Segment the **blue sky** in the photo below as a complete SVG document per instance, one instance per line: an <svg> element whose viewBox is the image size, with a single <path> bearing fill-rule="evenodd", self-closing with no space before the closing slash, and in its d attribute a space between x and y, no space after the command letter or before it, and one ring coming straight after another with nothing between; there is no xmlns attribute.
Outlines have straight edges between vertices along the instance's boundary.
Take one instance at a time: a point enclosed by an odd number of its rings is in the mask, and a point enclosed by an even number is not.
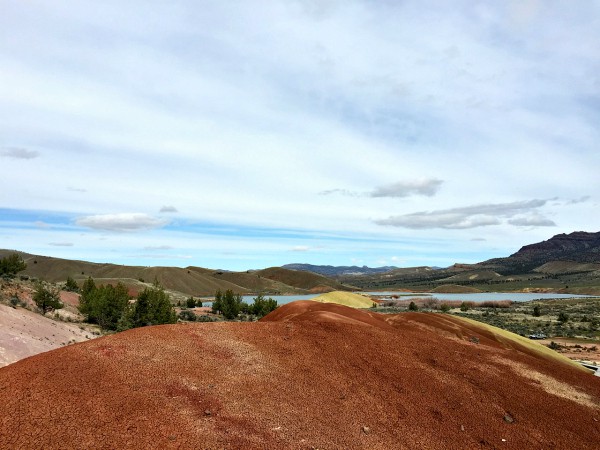
<svg viewBox="0 0 600 450"><path fill-rule="evenodd" d="M43 255L136 265L189 265L240 270L297 262L342 265L446 266L456 262L474 262L514 253L520 246L574 231L599 231L600 149L600 1L559 2L555 1L339 1L335 0L118 2L0 1L0 246Z"/></svg>

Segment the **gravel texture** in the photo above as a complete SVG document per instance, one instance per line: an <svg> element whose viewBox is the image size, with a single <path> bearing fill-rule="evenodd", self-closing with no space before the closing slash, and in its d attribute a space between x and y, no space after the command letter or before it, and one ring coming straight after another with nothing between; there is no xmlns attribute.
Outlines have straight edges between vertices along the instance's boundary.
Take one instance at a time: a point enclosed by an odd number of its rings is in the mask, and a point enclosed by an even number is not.
<svg viewBox="0 0 600 450"><path fill-rule="evenodd" d="M566 364L506 344L456 318L440 314L410 313L393 316L307 301L282 306L258 323L191 323L136 329L40 354L0 369L0 448L66 448L325 449L459 449L482 448L513 449L597 449L600 438L600 379Z"/></svg>

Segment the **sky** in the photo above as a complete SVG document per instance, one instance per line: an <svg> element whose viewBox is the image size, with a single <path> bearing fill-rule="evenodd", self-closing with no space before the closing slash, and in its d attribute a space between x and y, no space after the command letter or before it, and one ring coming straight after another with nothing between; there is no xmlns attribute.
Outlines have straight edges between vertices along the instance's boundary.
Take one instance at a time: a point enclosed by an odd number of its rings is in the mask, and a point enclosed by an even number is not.
<svg viewBox="0 0 600 450"><path fill-rule="evenodd" d="M600 232L600 1L406 1L378 0L79 1L0 1L0 247L62 258L145 266L198 266L241 271L291 263L343 265L446 266L511 255L524 245L575 231Z"/></svg>

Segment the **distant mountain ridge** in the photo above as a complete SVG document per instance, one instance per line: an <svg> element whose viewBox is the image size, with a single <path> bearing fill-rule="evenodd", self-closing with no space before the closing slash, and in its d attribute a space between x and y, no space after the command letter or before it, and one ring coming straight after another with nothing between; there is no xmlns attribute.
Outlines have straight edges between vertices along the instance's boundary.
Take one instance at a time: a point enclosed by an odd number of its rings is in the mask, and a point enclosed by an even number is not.
<svg viewBox="0 0 600 450"><path fill-rule="evenodd" d="M123 281L133 290L139 289L156 279L168 290L190 296L211 296L218 289L231 289L242 294L252 294L260 292L268 295L321 293L336 290L380 290L403 289L429 291L442 284L452 284L475 287L483 290L496 289L502 290L539 288L548 289L582 289L578 293L600 293L600 232L588 232L578 231L568 234L559 234L545 241L524 246L518 251L507 257L492 259L475 264L455 264L447 268L421 267L400 268L391 266L372 268L367 267L300 264L288 264L281 267L235 272L197 267L138 267L70 260L20 253L28 265L23 275L62 283L69 275L80 282L90 276L108 283ZM0 258L10 254L13 250L0 250Z"/></svg>
<svg viewBox="0 0 600 450"><path fill-rule="evenodd" d="M281 267L287 269L311 272L331 277L343 275L360 275L382 273L388 272L399 268L395 266L385 266L373 268L365 266L343 266L321 265L304 264L300 263L295 263L293 264L287 264Z"/></svg>

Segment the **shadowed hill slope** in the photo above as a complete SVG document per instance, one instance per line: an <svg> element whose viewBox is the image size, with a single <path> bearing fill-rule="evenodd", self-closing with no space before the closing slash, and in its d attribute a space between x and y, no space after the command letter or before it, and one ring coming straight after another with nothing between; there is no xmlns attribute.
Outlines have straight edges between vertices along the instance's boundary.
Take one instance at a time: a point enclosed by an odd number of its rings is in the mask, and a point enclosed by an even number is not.
<svg viewBox="0 0 600 450"><path fill-rule="evenodd" d="M262 276L256 272L217 272L212 275L215 279L226 281L249 289L255 292L260 292L290 294L299 294L306 293L307 288L304 288L291 286L277 280L272 280Z"/></svg>
<svg viewBox="0 0 600 450"><path fill-rule="evenodd" d="M265 278L283 283L290 286L308 290L315 293L324 292L328 292L336 290L345 291L355 290L357 288L343 284L319 274L309 272L286 269L279 267L272 267L255 272Z"/></svg>
<svg viewBox="0 0 600 450"><path fill-rule="evenodd" d="M337 305L308 302L286 304L258 323L181 324L136 329L31 357L0 370L0 448L8 448L310 448L421 449L474 448L564 448L593 449L600 440L600 379L565 364L502 345L491 335L440 315L418 313L398 316L382 316ZM480 340L479 345L469 340L473 336Z"/></svg>

